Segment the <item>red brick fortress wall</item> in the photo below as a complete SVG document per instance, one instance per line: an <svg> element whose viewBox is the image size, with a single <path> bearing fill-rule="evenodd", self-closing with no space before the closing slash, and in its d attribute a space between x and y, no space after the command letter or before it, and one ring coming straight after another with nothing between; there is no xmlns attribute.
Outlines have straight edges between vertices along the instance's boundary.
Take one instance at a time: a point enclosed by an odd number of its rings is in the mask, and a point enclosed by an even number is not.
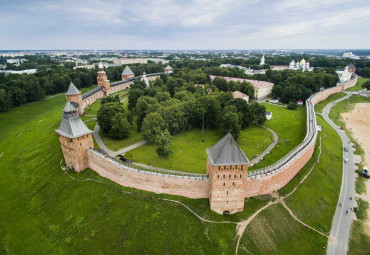
<svg viewBox="0 0 370 255"><path fill-rule="evenodd" d="M96 151L92 149L88 149L88 166L100 175L123 186L158 193L162 193L187 197L196 199L209 197L209 180L207 176L186 176L166 174L134 169Z"/></svg>

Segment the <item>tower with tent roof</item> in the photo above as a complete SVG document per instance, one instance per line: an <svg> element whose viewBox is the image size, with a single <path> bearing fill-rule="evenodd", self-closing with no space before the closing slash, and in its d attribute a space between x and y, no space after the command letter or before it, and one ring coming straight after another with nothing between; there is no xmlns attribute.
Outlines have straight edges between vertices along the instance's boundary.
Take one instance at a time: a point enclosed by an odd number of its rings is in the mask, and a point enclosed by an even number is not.
<svg viewBox="0 0 370 255"><path fill-rule="evenodd" d="M59 139L62 149L63 154L67 167L71 168L78 172L80 172L88 167L88 159L87 150L89 147L93 148L94 146L92 138L92 131L88 129L86 125L82 121L77 113L77 109L73 106L71 102L67 102L63 110L63 114L61 123L56 131L59 135Z"/></svg>
<svg viewBox="0 0 370 255"><path fill-rule="evenodd" d="M248 173L248 159L240 148L235 140L229 132L218 142L208 149L206 150L208 158L207 163L207 173L209 176L210 183L209 192L209 199L211 210L221 214L232 214L238 212L243 211L244 207L246 184L246 180Z"/></svg>

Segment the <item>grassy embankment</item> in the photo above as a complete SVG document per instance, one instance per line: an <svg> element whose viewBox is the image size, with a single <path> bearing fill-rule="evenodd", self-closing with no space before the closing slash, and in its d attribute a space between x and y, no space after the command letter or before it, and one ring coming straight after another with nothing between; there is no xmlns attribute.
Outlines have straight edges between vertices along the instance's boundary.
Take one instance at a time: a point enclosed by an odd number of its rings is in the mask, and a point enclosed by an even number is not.
<svg viewBox="0 0 370 255"><path fill-rule="evenodd" d="M358 78L358 82L357 82L356 86L352 87L347 89L346 91L355 92L363 89L362 84L366 82L368 80L370 80L369 78L360 78L362 77Z"/></svg>
<svg viewBox="0 0 370 255"><path fill-rule="evenodd" d="M368 228L365 223L368 219L364 216L363 212L366 211L367 205L363 202L359 206L361 212L356 214L358 219L354 221L351 227L351 232L349 246L349 254L359 254L357 255L367 254L370 249L370 236L366 234L366 228ZM355 154L362 156L364 159L364 152L357 142L352 133L345 125L344 121L341 117L341 113L350 111L354 108L356 103L370 103L370 99L365 97L356 95L349 98L335 105L332 109L330 113L330 118L339 126L343 126L347 134L356 147ZM360 177L356 179L356 192L360 194L364 194L366 192L365 179ZM348 90L357 91L361 89L361 85L367 79L360 78L356 86ZM362 165L357 163L360 172L362 169Z"/></svg>
<svg viewBox="0 0 370 255"><path fill-rule="evenodd" d="M323 131L319 133L314 155L306 165L292 180L289 184L279 191L280 195L285 195L291 192L302 179L310 170L317 159L319 152L319 140L322 136L322 153L319 162L315 167L311 173L297 190L291 196L286 199L287 204L298 218L310 226L327 235L330 231L332 220L336 207L341 185L342 169L342 149L340 137L320 116L317 122L323 127ZM292 252L302 254L325 254L328 239L295 221L281 205L275 205L270 207L257 216L247 228L241 241L240 254L248 254L245 248L254 254L291 254Z"/></svg>
<svg viewBox="0 0 370 255"><path fill-rule="evenodd" d="M342 92L338 93L336 93L329 96L326 100L322 101L315 105L315 112L320 113L321 113L327 104L341 98L345 96L346 94Z"/></svg>
<svg viewBox="0 0 370 255"><path fill-rule="evenodd" d="M65 101L64 95L58 95L48 99L13 109L9 112L0 114L0 195L0 254L140 254L147 253L156 254L171 253L194 254L233 254L235 247L235 224L217 224L202 222L184 207L176 203L160 200L160 197L178 199L203 216L215 220L239 220L244 219L267 202L260 198L246 199L245 212L228 217L216 214L210 211L207 199L195 200L171 196L163 196L121 187L99 176L89 169L79 174L70 172L72 177L80 179L93 178L113 186L109 186L91 181L79 182L72 179L61 170L59 163L63 156L55 130L59 125ZM133 194L126 194L121 191L131 191Z"/></svg>

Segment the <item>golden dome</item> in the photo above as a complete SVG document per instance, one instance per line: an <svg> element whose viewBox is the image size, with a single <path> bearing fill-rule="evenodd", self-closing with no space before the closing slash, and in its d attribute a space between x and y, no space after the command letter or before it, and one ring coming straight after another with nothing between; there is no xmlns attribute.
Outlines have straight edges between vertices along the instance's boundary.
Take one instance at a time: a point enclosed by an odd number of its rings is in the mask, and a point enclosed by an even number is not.
<svg viewBox="0 0 370 255"><path fill-rule="evenodd" d="M306 62L304 58L300 61L301 66L302 65L307 63Z"/></svg>

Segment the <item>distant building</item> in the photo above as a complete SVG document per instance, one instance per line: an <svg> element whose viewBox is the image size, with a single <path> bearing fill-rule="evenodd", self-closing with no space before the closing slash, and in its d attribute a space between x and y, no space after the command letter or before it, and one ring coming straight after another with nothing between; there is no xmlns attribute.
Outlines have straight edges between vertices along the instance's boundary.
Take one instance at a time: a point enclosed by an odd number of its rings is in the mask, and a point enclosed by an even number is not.
<svg viewBox="0 0 370 255"><path fill-rule="evenodd" d="M265 59L264 54L261 58L260 63L260 65L264 65L265 63Z"/></svg>
<svg viewBox="0 0 370 255"><path fill-rule="evenodd" d="M309 72L313 71L313 69L310 65L309 61L306 62L304 58L300 61L295 62L295 60L292 60L289 65L289 69L292 70L310 71Z"/></svg>
<svg viewBox="0 0 370 255"><path fill-rule="evenodd" d="M266 118L267 120L271 120L272 118L272 112L266 111Z"/></svg>
<svg viewBox="0 0 370 255"><path fill-rule="evenodd" d="M342 54L343 58L344 58L359 59L360 59L360 58L351 52L343 52L343 56Z"/></svg>
<svg viewBox="0 0 370 255"><path fill-rule="evenodd" d="M274 85L274 84L269 82L256 80L246 79L239 78L227 77L218 76L210 75L211 80L212 80L216 77L219 77L224 79L228 82L231 81L237 82L241 82L245 81L251 83L253 86L255 91L254 96L254 98L258 100L263 99L267 97L272 93L272 89Z"/></svg>
<svg viewBox="0 0 370 255"><path fill-rule="evenodd" d="M19 71L9 70L0 70L0 73L9 74L33 74L37 72L37 69L26 69L24 70Z"/></svg>
<svg viewBox="0 0 370 255"><path fill-rule="evenodd" d="M275 71L280 71L289 69L289 65L271 65L271 69Z"/></svg>
<svg viewBox="0 0 370 255"><path fill-rule="evenodd" d="M300 98L297 102L298 105L303 105L304 101L301 99Z"/></svg>
<svg viewBox="0 0 370 255"><path fill-rule="evenodd" d="M349 71L349 65L347 65L344 70L337 70L336 73L338 74L340 82L338 83L344 83L350 80L352 76L352 72ZM350 69L353 70L353 68ZM355 71L355 68L354 69Z"/></svg>
<svg viewBox="0 0 370 255"><path fill-rule="evenodd" d="M245 74L249 75L250 76L251 76L255 74L265 74L265 70L258 70L247 67L242 66L238 65L226 64L222 64L221 63L220 68L238 68L244 70Z"/></svg>
<svg viewBox="0 0 370 255"><path fill-rule="evenodd" d="M348 71L352 73L355 73L356 69L356 67L351 63L346 67L348 67Z"/></svg>
<svg viewBox="0 0 370 255"><path fill-rule="evenodd" d="M168 66L164 69L164 73L166 74L169 74L173 72L173 68L171 66L167 65Z"/></svg>
<svg viewBox="0 0 370 255"><path fill-rule="evenodd" d="M148 62L149 61L145 58L120 58L117 62L116 64L126 65L129 64L147 64Z"/></svg>
<svg viewBox="0 0 370 255"><path fill-rule="evenodd" d="M234 99L239 98L240 98L248 102L249 102L249 96L239 91L235 91L231 94L233 94Z"/></svg>

